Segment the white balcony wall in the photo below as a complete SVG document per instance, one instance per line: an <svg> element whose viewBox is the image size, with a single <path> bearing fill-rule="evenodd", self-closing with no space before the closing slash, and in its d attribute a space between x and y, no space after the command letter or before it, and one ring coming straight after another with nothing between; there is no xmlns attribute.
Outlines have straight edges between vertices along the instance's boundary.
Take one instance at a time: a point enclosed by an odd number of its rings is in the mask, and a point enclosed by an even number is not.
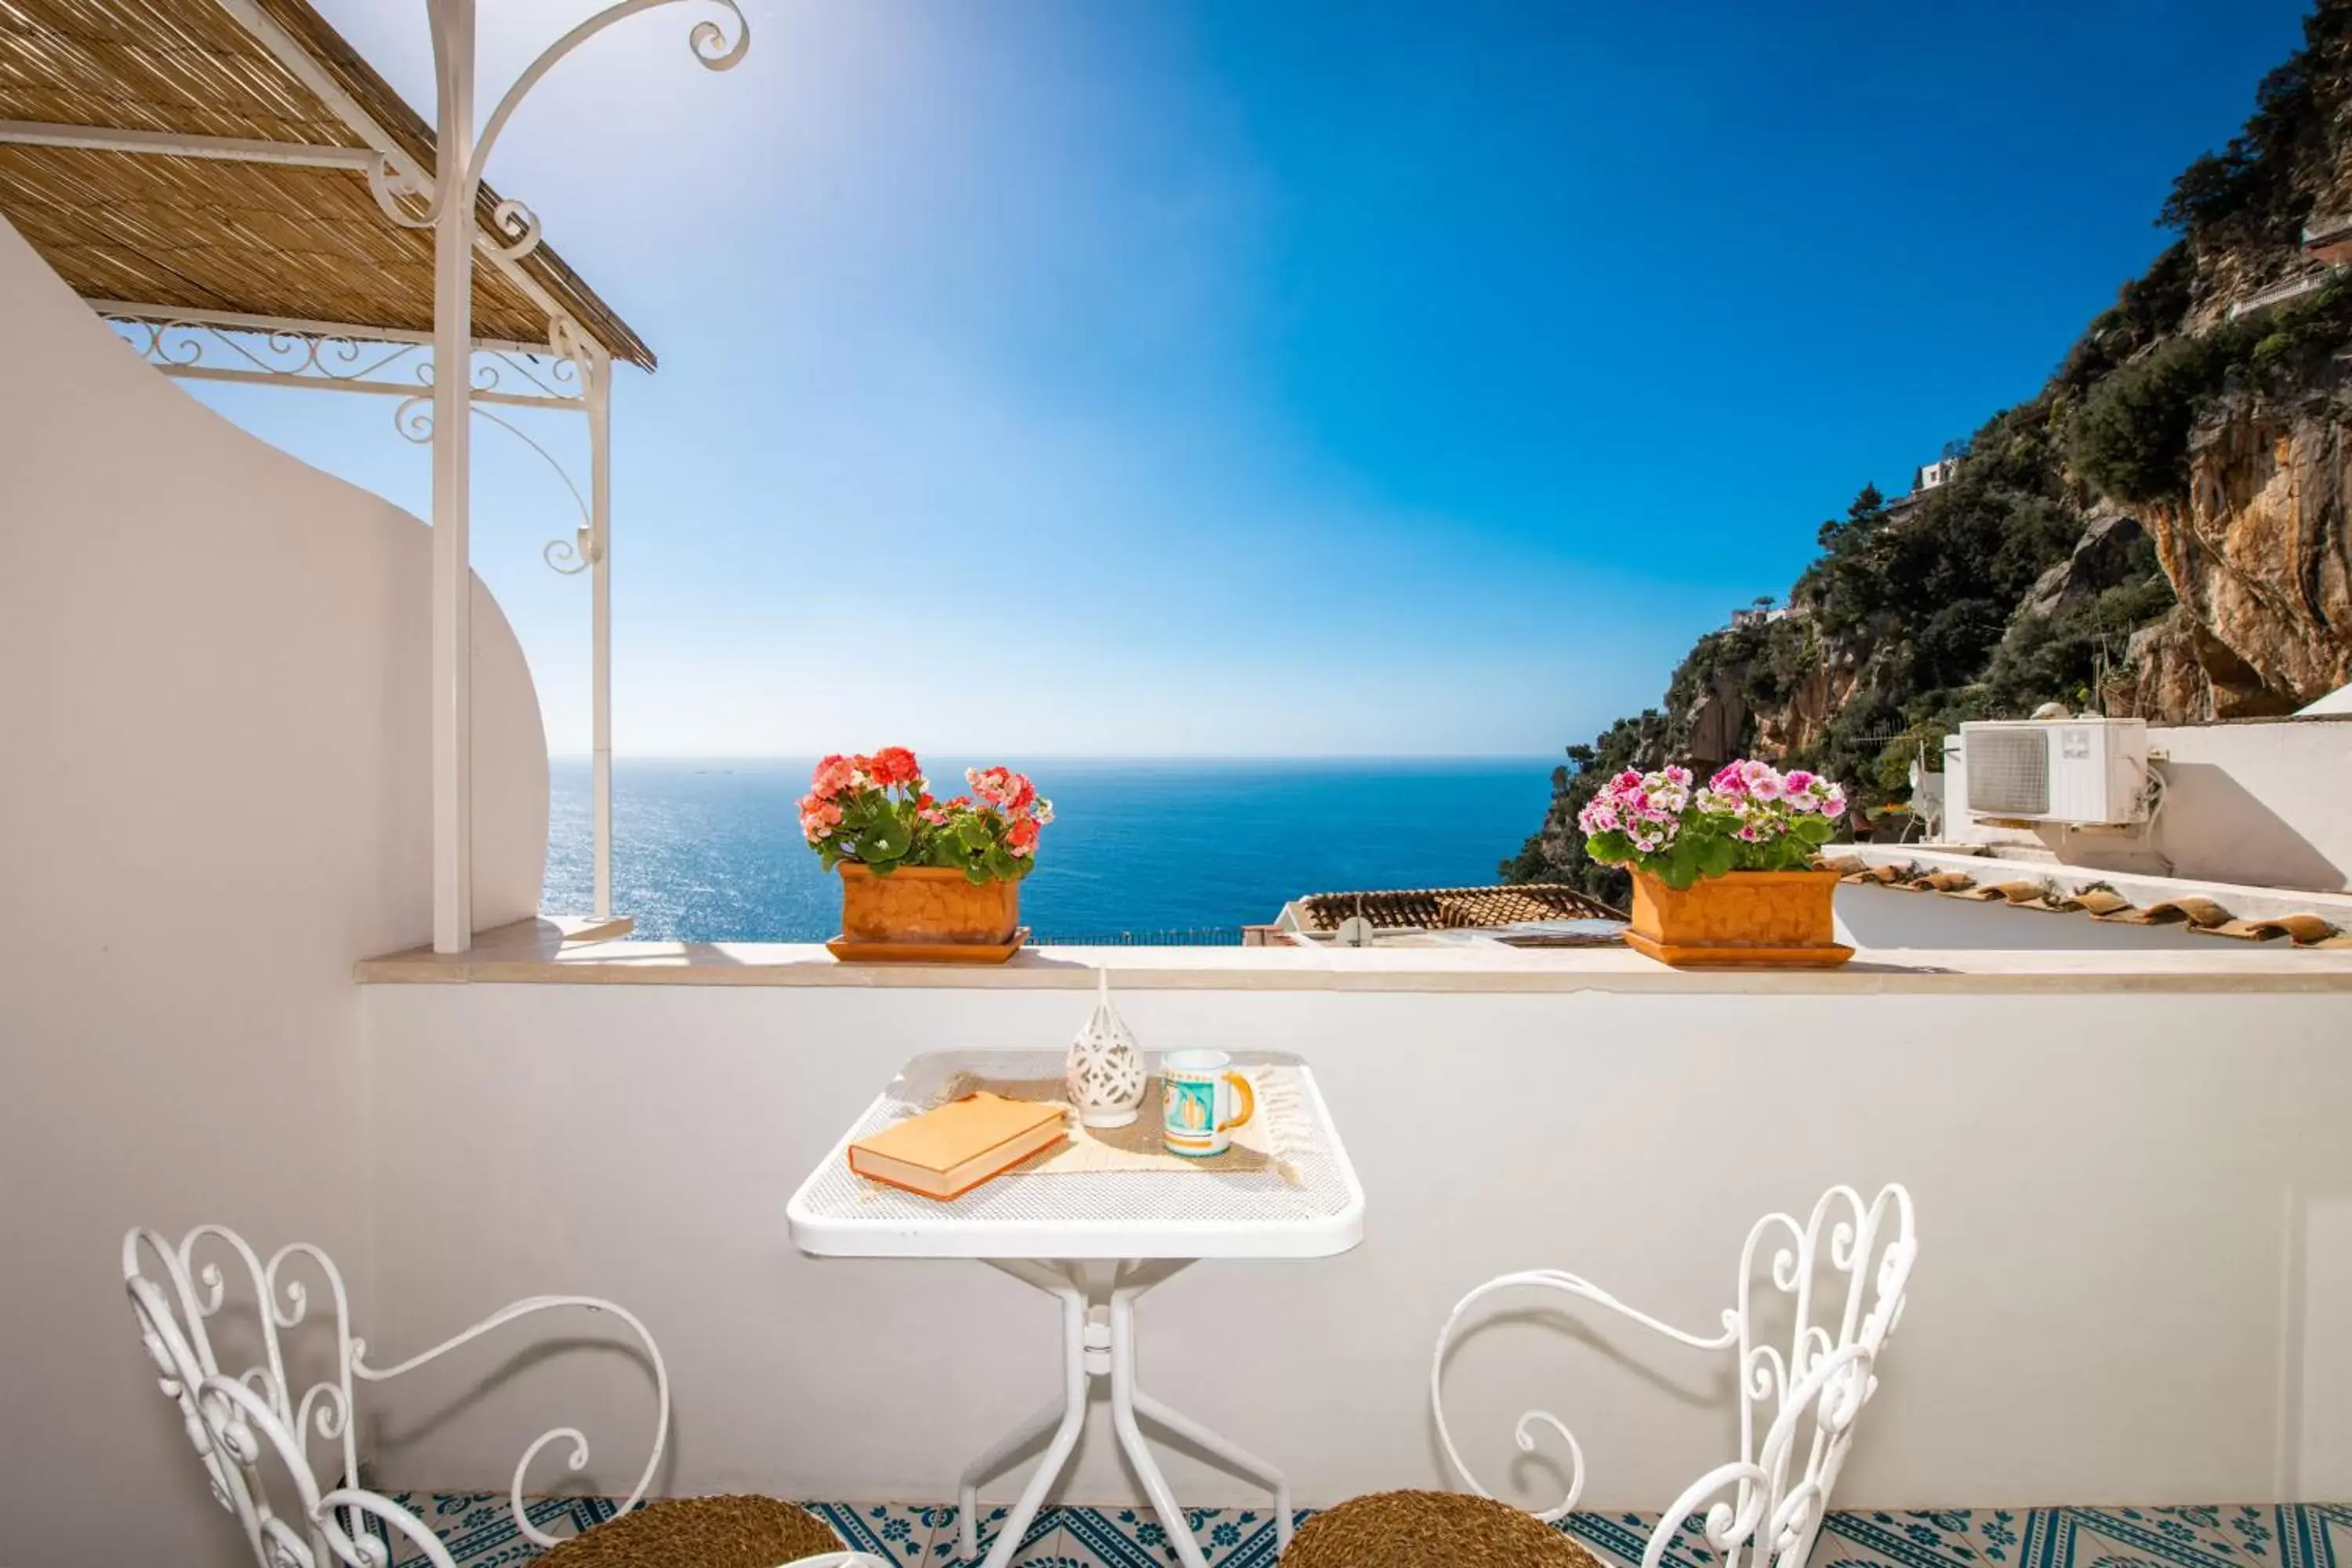
<svg viewBox="0 0 2352 1568"><path fill-rule="evenodd" d="M1739 1243L1760 1212L1806 1205L1829 1183L1907 1182L1916 1196L1923 1258L1840 1501L1853 1505L2228 1501L2352 1496L2352 1371L2339 1337L2352 1312L2351 994L2296 987L2157 994L2113 979L2065 994L2021 994L1995 980L1942 995L1882 990L1860 969L1793 994L1591 990L1518 993L1261 988L1191 973L1125 985L1120 1006L1146 1046L1295 1051L1314 1065L1369 1194L1366 1242L1324 1262L1202 1264L1143 1302L1145 1385L1290 1471L1304 1506L1380 1488L1443 1484L1426 1405L1427 1353L1451 1303L1494 1272L1545 1265L1585 1273L1673 1321L1705 1330L1731 1300ZM1044 1299L974 1264L808 1259L788 1244L783 1208L795 1186L903 1058L926 1049L1064 1042L1091 1004L1085 989L893 988L868 972L836 984L377 984L365 996L378 1309L400 1352L526 1290L604 1293L641 1312L667 1351L677 1394L670 1491L751 1489L792 1497L946 1500L962 1463L1054 1389L1055 1320ZM1472 1337L1449 1375L1465 1454L1518 1501L1549 1502L1549 1467L1512 1458L1510 1426L1530 1404L1562 1413L1586 1440L1592 1506L1660 1508L1733 1441L1723 1366L1603 1321L1583 1334L1531 1313ZM502 1382L496 1353L393 1407L377 1457L394 1485L493 1488L530 1436L558 1420L583 1420L598 1446L595 1481L623 1486L642 1453L647 1382L614 1355L541 1355ZM1076 1501L1138 1502L1098 1410L1066 1494ZM1219 1472L1174 1460L1171 1479L1190 1503L1255 1500Z"/></svg>
<svg viewBox="0 0 2352 1568"><path fill-rule="evenodd" d="M0 1466L0 1563L230 1563L244 1556L135 1341L117 1257L125 1227L224 1221L271 1246L298 1237L322 1242L367 1274L356 959L429 937L428 532L414 517L245 436L141 363L1 222L0 228L0 1403L10 1436ZM506 621L477 585L477 909L487 924L532 913L541 880L547 805L544 741L530 677Z"/></svg>

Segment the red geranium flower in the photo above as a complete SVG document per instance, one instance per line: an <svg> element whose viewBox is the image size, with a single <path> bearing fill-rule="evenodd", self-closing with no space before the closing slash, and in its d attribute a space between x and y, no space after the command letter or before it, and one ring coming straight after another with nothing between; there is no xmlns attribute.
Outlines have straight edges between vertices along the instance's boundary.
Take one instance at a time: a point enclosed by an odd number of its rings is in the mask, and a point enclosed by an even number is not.
<svg viewBox="0 0 2352 1568"><path fill-rule="evenodd" d="M878 783L887 785L910 784L919 777L919 765L914 753L908 749L899 746L887 746L876 752L870 761L869 770Z"/></svg>

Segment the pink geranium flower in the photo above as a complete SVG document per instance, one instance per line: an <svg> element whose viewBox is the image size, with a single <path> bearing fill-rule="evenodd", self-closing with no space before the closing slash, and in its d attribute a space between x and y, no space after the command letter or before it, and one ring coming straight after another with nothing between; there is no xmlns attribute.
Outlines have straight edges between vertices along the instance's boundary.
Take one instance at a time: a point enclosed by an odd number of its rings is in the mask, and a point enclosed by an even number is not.
<svg viewBox="0 0 2352 1568"><path fill-rule="evenodd" d="M1628 769L1608 779L1579 810L1577 823L1596 843L1594 854L1643 871L1663 871L1665 852L1693 836L1712 843L1728 842L1737 848L1732 869L1788 869L1803 863L1827 836L1814 817L1833 818L1844 811L1845 795L1838 785L1806 769L1792 770L1785 775L1766 762L1742 758L1724 764L1701 786L1689 768L1670 763L1646 773ZM1675 863L1676 873L1687 874L1689 861Z"/></svg>
<svg viewBox="0 0 2352 1568"><path fill-rule="evenodd" d="M829 837L841 821L843 814L838 805L812 793L799 802L800 820L805 839L813 845Z"/></svg>
<svg viewBox="0 0 2352 1568"><path fill-rule="evenodd" d="M827 755L817 764L813 780L814 793L817 797L829 800L845 792L858 787L860 781L858 771L852 760L841 755Z"/></svg>
<svg viewBox="0 0 2352 1568"><path fill-rule="evenodd" d="M1740 764L1746 793L1755 799L1769 802L1780 799L1786 792L1785 782L1780 774L1768 764L1753 760Z"/></svg>

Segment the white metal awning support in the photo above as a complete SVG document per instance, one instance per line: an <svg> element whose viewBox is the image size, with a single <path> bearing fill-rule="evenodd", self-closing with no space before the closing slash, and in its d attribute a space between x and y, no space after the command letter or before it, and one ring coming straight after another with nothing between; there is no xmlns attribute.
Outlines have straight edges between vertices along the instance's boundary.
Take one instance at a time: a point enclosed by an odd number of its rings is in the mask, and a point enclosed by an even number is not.
<svg viewBox="0 0 2352 1568"><path fill-rule="evenodd" d="M436 229L436 353L441 364L457 364L470 347L471 275L477 247L485 247L496 266L517 264L539 246L542 233L538 216L518 201L501 200L493 211L494 236L478 232L476 202L486 163L515 110L541 79L576 47L617 22L679 0L617 0L560 37L520 72L475 133L475 0L425 0L436 65L436 169L428 185L390 158L370 179L378 203L394 222ZM455 376L436 379L434 408L436 570L434 705L436 951L458 952L470 945L472 934L470 801L470 570L467 552L469 494L467 388ZM597 914L610 914L609 578L608 484L609 353L551 303L550 342L559 354L581 368L591 395L593 521L589 542L594 670L593 762L597 840ZM708 69L725 70L740 62L751 37L736 0L698 0L729 14L735 36L715 21L698 21L688 32L688 49ZM241 17L254 10L253 0L220 0Z"/></svg>
<svg viewBox="0 0 2352 1568"><path fill-rule="evenodd" d="M541 220L520 201L499 200L486 233L476 217L484 167L498 138L529 91L572 50L622 19L681 0L617 0L560 37L515 79L476 134L475 0L425 0L436 61L436 171L426 172L255 0L216 2L366 143L357 148L0 120L0 142L349 170L364 177L385 216L404 227L436 229L435 326L431 334L107 300L92 303L152 364L182 379L253 383L396 395L395 427L434 449L432 674L435 950L460 952L471 944L470 572L470 419L478 414L517 435L556 468L583 510L576 542L554 542L543 553L556 571L591 574L594 916L611 918L610 396L614 358L520 265L541 242ZM549 314L544 344L477 339L470 329L476 261L487 261ZM575 408L587 417L590 477L587 499L547 449L490 409L497 405ZM736 0L697 0L728 14L733 29L705 19L688 30L688 49L707 69L728 70L745 56L751 35Z"/></svg>

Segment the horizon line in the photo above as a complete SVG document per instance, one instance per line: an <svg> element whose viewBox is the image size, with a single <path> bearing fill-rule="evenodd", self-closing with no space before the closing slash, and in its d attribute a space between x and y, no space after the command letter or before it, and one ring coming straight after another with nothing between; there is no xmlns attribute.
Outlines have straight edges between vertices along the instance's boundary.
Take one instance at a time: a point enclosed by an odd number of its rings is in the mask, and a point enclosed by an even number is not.
<svg viewBox="0 0 2352 1568"><path fill-rule="evenodd" d="M1042 762L1418 762L1442 761L1519 763L1547 761L1565 752L1036 752L1019 754ZM807 762L825 754L821 752L614 752L614 762ZM549 761L591 762L593 756L588 751L549 751ZM943 748L937 755L959 756L954 748Z"/></svg>

